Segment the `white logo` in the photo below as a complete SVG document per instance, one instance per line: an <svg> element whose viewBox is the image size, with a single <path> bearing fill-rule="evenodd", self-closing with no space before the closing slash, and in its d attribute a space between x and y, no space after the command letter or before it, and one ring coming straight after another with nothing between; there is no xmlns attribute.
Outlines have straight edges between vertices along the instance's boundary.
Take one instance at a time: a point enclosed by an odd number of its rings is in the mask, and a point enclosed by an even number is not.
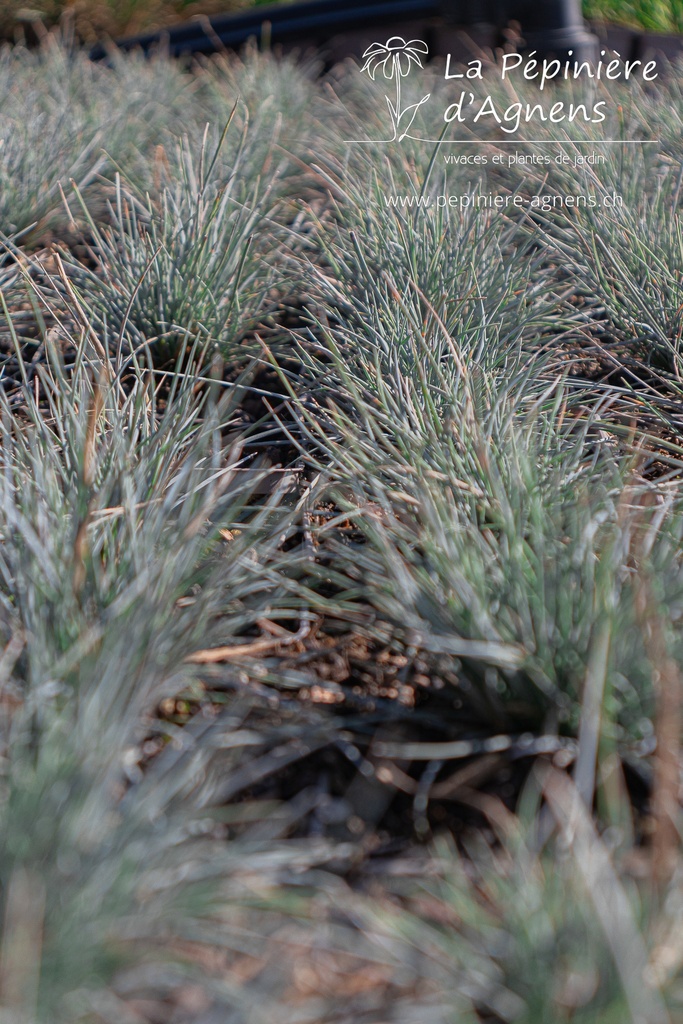
<svg viewBox="0 0 683 1024"><path fill-rule="evenodd" d="M395 103L387 96L386 98L392 120L394 135L390 141L402 141L408 134L418 110L430 97L431 93L426 95L418 102L402 108L401 89L401 80L409 75L413 63L422 69L422 57L428 53L428 45L420 40L405 41L402 37L395 36L388 39L386 43L373 43L363 54L365 62L360 71L367 72L374 82L378 70L382 69L385 79L396 81L396 96Z"/></svg>

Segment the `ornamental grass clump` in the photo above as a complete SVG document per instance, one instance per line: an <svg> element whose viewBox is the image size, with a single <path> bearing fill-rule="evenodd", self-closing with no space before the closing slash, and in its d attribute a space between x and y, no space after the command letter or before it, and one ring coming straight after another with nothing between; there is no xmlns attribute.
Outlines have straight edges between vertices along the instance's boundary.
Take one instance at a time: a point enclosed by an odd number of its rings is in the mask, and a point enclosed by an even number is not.
<svg viewBox="0 0 683 1024"><path fill-rule="evenodd" d="M6 49L0 58L0 228L5 235L22 235L30 229L40 235L63 219L59 184L74 178L83 189L93 182L106 163L102 155L104 138L102 111L98 112L92 101L75 107L47 87L50 77L61 85L81 77L66 65L65 54L55 48L38 56L25 54L19 57Z"/></svg>
<svg viewBox="0 0 683 1024"><path fill-rule="evenodd" d="M292 204L311 184L302 176L309 161L313 133L318 131L315 114L319 104L319 88L315 77L320 69L319 61L311 57L297 60L276 57L269 53L259 52L255 46L247 46L242 55L217 55L209 59L200 57L201 71L196 76L194 93L197 111L204 120L197 119L202 132L206 122L223 126L234 111L234 128L227 137L217 157L216 172L229 179L239 155L242 177L267 178L276 194Z"/></svg>
<svg viewBox="0 0 683 1024"><path fill-rule="evenodd" d="M363 180L364 164L342 180L341 169L332 164L328 172L334 185L334 206L325 221L317 221L313 256L306 265L313 315L320 310L310 333L320 344L319 353L333 348L346 390L368 396L401 436L403 431L440 432L449 414L450 388L460 386L470 361L504 379L522 371L520 353L524 347L542 345L546 330L557 335L571 323L561 317L545 257L514 225L470 208L456 211L440 208L398 207L389 200L403 189L420 197L411 178L417 169L412 164L388 160L373 173L369 197ZM423 152L422 173L429 172L429 161Z"/></svg>
<svg viewBox="0 0 683 1024"><path fill-rule="evenodd" d="M191 117L186 95L192 78L168 62L156 60L144 63L134 57L125 62L115 60L113 68L93 64L82 54L70 53L56 40L50 40L36 52L5 49L0 56L0 140L0 229L5 235L22 237L22 244L34 246L55 234L68 236L68 221L60 190L69 190L71 179L88 196L92 211L101 211L100 175L111 176L117 166L126 165L130 177L139 177L148 166L153 147L167 140L167 131L177 117Z"/></svg>
<svg viewBox="0 0 683 1024"><path fill-rule="evenodd" d="M351 413L338 407L331 417L330 439L319 442L329 458L335 499L362 532L366 543L351 550L322 533L320 541L329 544L337 582L344 571L350 589L360 587L367 601L407 647L428 653L435 675L443 675L443 655L450 656L454 711L440 720L442 738L467 737L491 732L578 735L588 679L593 680L607 709L601 726L607 747L617 744L626 756L639 756L641 741L652 734L652 672L638 627L635 589L630 585L628 565L638 557L638 540L650 521L631 509L657 495L617 466L610 443L589 420L582 424L566 413L567 394L557 389L538 397L533 413L518 397L497 396L483 379L470 388L442 436L391 438L391 425L366 401ZM680 559L676 556L668 568L680 575Z"/></svg>
<svg viewBox="0 0 683 1024"><path fill-rule="evenodd" d="M240 443L226 449L221 439L235 413L233 391L218 401L205 389L198 394L196 358L186 351L170 380L141 375L126 389L81 351L76 368L65 376L55 342L40 376L45 400L25 390L23 422L17 422L2 397L0 505L0 625L4 655L1 684L0 886L3 908L0 961L3 1021L133 1020L123 998L164 999L192 984L201 985L206 1004L236 1012L249 998L205 966L208 947L231 948L239 886L229 897L229 885L246 862L253 871L263 854L263 879L290 855L257 839L223 845L211 837L223 827L215 804L228 783L240 791L234 771L245 770L252 749L262 755L282 741L264 721L260 733L245 728L257 699L246 693L221 717L201 686L200 652L249 633L264 616L301 615L289 589L298 554L281 552L293 515L281 507L281 487L254 502L251 492L261 477L240 472ZM197 707L198 717L183 731L157 718L159 705L182 694ZM156 756L143 778L146 741ZM239 811L230 818L236 836L243 820ZM260 811L244 812L252 827ZM245 751L231 769L232 751Z"/></svg>
<svg viewBox="0 0 683 1024"><path fill-rule="evenodd" d="M583 332L608 348L623 344L647 366L677 374L680 370L683 294L680 269L683 264L683 240L680 211L680 177L678 163L665 154L637 149L628 164L612 160L603 167L574 172L582 190L598 197L597 205L579 209L571 216L551 214L543 237L550 256L571 273L575 293L584 305ZM619 196L617 204L605 209L605 197Z"/></svg>
<svg viewBox="0 0 683 1024"><path fill-rule="evenodd" d="M185 340L197 338L230 359L236 356L247 333L272 312L278 301L274 293L277 273L266 261L276 245L277 225L271 218L273 207L269 185L241 175L239 156L227 181L215 171L217 158L230 124L210 144L208 125L198 154L192 151L187 140L179 145L176 164L179 174L163 185L156 197L140 195L117 179L109 203L110 226L99 226L89 213L87 204L78 192L75 197L88 230L87 246L94 266L92 270L67 254L63 263L71 285L94 316L99 330L112 348L120 352L143 354L158 366L174 358Z"/></svg>
<svg viewBox="0 0 683 1024"><path fill-rule="evenodd" d="M680 180L682 100L674 68L665 86L659 79L646 90L639 83L617 84L605 110L606 123L571 127L546 121L521 126L518 135L519 151L488 170L489 185L526 197L537 195L539 204L534 208L523 207L515 216L522 226L530 225L532 236L543 246L549 269L556 275L556 292L569 298L572 312L580 312L581 336L604 351L617 351L615 363L632 364L635 376L647 381L649 368L670 372L678 366L681 335L681 283ZM556 144L535 150L525 139L529 137ZM602 84L595 87L601 98L608 96ZM524 162L533 155L542 161L537 165ZM524 89L518 98L528 100Z"/></svg>

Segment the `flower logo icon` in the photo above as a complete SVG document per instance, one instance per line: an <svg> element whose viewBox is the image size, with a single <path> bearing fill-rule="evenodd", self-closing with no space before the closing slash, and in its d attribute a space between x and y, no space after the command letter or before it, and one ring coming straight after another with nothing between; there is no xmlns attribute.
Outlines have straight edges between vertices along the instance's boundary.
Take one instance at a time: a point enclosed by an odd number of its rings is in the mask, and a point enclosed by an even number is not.
<svg viewBox="0 0 683 1024"><path fill-rule="evenodd" d="M420 54L426 55L428 51L427 44L420 40L414 40L407 42L401 37L391 37L385 44L374 43L362 54L366 61L362 69L363 72L367 71L374 81L377 70L383 66L385 78L392 79L397 76L404 77L408 75L413 62L422 69Z"/></svg>
<svg viewBox="0 0 683 1024"><path fill-rule="evenodd" d="M392 36L384 44L374 43L362 53L365 60L361 72L367 72L374 82L377 72L381 69L386 80L396 80L396 98L395 105L387 96L387 103L391 114L394 131L393 140L397 139L401 142L407 135L419 108L430 98L430 93L417 103L402 108L401 99L401 80L409 75L412 65L423 67L422 58L428 54L428 45L421 40L412 40L408 42L400 36Z"/></svg>

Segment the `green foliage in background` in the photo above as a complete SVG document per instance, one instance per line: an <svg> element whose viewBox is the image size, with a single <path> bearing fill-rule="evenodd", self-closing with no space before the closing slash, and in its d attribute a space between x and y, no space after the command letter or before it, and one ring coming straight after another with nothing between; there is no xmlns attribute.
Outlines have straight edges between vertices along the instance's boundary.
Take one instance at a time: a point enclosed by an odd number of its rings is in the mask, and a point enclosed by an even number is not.
<svg viewBox="0 0 683 1024"><path fill-rule="evenodd" d="M583 8L585 17L615 22L646 29L655 32L683 32L683 5L680 0L584 0Z"/></svg>

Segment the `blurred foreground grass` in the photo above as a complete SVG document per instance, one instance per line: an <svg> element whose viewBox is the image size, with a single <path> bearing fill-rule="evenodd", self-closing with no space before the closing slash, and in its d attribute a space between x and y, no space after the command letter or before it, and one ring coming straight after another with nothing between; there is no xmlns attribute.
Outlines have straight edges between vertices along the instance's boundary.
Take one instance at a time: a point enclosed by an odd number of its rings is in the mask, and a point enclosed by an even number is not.
<svg viewBox="0 0 683 1024"><path fill-rule="evenodd" d="M683 860L680 849L681 666L683 631L681 92L676 74L656 91L622 90L610 105L604 137L639 139L628 156L593 139L605 162L538 167L504 162L474 178L467 168L438 161L430 110L440 111L438 72L412 138L388 146L383 87L342 66L320 83L309 68L257 54L203 61L196 69L130 56L99 68L49 42L41 52L3 51L0 61L0 896L0 1021L4 1024L256 1024L262 1022L673 1024L683 1019ZM388 202L388 198L487 193L548 197L534 212ZM534 137L582 152L559 124L533 125ZM593 195L596 206L554 204L564 194ZM477 144L485 155L507 151L494 140ZM618 189L624 206L603 204Z"/></svg>

